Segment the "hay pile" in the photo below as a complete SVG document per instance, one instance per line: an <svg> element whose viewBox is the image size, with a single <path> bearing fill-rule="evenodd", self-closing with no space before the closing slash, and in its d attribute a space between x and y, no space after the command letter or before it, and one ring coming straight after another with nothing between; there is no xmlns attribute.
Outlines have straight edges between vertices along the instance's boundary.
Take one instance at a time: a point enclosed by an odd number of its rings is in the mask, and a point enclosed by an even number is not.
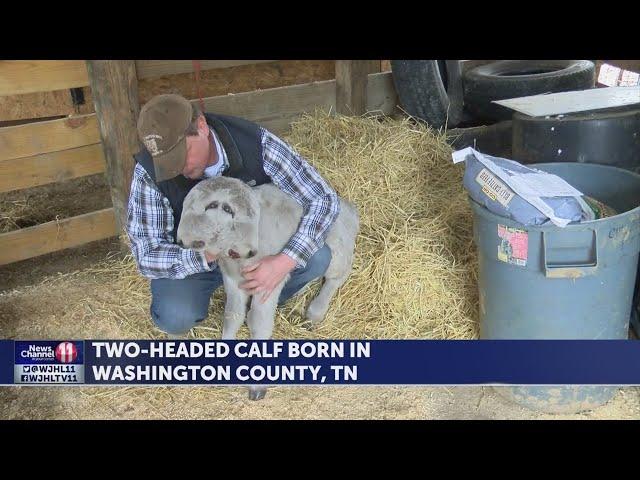
<svg viewBox="0 0 640 480"><path fill-rule="evenodd" d="M440 338L461 339L477 337L477 294L475 249L472 242L472 218L462 185L462 167L452 165L450 148L441 134L407 120L343 117L334 117L318 112L300 119L285 138L318 169L340 195L354 202L359 209L361 224L352 276L335 297L324 323L312 332L303 325L304 310L321 285L317 281L305 292L278 309L274 338ZM131 255L123 259L113 256L90 269L50 278L33 287L34 294L43 288L60 293L61 299L81 282L84 299L65 306L50 318L27 331L11 331L13 336L29 338L163 338L149 317L150 294L147 280L139 274ZM191 332L194 338L220 338L224 293L220 288L212 297L209 319ZM244 326L239 336L246 339L249 330Z"/></svg>
<svg viewBox="0 0 640 480"><path fill-rule="evenodd" d="M442 135L423 125L416 125L407 119L380 121L374 118L332 117L322 113L304 117L295 124L287 140L327 178L338 193L356 204L361 215L361 228L356 247L356 257L353 274L334 300L321 334L328 336L380 338L476 338L477 301L476 260L472 237L472 217L462 185L462 168L451 164L451 149Z"/></svg>

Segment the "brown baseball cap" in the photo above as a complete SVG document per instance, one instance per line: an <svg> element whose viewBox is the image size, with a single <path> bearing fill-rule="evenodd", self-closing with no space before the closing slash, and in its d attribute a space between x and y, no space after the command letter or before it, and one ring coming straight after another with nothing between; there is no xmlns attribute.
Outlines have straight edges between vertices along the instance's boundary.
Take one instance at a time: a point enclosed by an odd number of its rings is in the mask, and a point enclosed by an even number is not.
<svg viewBox="0 0 640 480"><path fill-rule="evenodd" d="M138 136L152 156L155 172L156 182L171 179L181 174L184 168L186 160L186 131L191 121L193 112L191 103L182 96L174 94L164 94L155 96L142 107L137 124Z"/></svg>

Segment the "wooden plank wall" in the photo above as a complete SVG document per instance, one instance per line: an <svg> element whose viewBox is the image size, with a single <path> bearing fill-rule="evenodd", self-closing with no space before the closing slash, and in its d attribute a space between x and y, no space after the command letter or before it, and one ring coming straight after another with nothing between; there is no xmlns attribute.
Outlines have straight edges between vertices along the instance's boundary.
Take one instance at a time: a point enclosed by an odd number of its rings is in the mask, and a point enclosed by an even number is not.
<svg viewBox="0 0 640 480"><path fill-rule="evenodd" d="M107 167L96 113L47 121L0 128L0 193L17 190L104 172ZM292 123L304 113L317 108L336 111L337 84L336 79L215 97L204 98L207 110L239 116L256 122L278 134L286 133ZM0 235L0 265L110 237L117 233L117 221L113 207L56 222L50 222ZM71 88L89 85L85 61L0 61L0 95L9 95L47 90ZM365 111L389 115L395 112L397 100L390 72L366 74ZM166 75L192 70L191 61L174 62L145 60L135 62L137 74L143 76ZM216 68L259 62L255 61L202 61L202 68Z"/></svg>

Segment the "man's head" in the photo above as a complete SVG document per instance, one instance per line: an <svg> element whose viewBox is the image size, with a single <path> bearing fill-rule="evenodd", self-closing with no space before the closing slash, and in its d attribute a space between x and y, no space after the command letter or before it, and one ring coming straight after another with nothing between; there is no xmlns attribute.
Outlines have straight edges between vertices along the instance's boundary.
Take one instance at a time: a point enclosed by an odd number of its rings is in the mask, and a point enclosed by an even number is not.
<svg viewBox="0 0 640 480"><path fill-rule="evenodd" d="M181 174L189 178L201 178L206 167L215 162L215 149L211 148L209 127L204 116L198 107L192 104L182 96L173 94L165 94L154 97L142 107L138 121L138 136L152 156L157 182L173 178Z"/></svg>

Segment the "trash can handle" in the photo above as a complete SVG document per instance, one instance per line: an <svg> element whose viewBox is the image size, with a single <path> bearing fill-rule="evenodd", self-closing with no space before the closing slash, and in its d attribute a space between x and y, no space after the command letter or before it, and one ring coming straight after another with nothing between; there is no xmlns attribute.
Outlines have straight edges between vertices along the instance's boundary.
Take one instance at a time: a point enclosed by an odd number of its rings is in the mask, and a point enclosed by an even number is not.
<svg viewBox="0 0 640 480"><path fill-rule="evenodd" d="M542 232L543 255L543 259L545 271L545 276L549 278L568 278L573 279L595 274L598 266L597 230L588 229L593 234L587 238L575 238L575 231L570 231L562 232L558 233L554 232ZM558 238L562 235L568 235L565 240L568 238L571 245L569 249L578 255L582 259L588 257L589 261L565 259L561 261L552 261L550 252L554 250L567 250L567 245L554 246L552 241L554 237Z"/></svg>

